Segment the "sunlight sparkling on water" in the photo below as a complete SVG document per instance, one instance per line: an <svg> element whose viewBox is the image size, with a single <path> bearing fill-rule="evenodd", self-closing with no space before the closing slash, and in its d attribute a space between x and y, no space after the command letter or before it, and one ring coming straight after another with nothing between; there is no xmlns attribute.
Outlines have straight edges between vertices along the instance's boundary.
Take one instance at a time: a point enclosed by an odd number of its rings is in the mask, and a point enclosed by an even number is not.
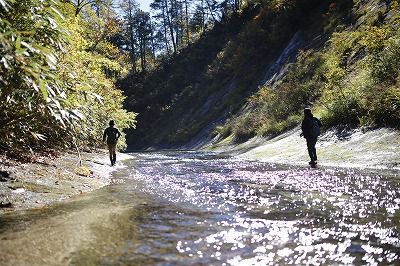
<svg viewBox="0 0 400 266"><path fill-rule="evenodd" d="M273 165L265 163L218 157L212 154L189 152L133 153L136 159L127 162L115 172L113 185L64 203L40 210L0 217L0 265L11 265L232 265L310 265L387 264L400 265L400 180L397 172L369 171L357 169L311 168Z"/></svg>
<svg viewBox="0 0 400 266"><path fill-rule="evenodd" d="M147 183L147 192L179 206L200 212L212 212L206 219L196 222L202 228L206 228L197 239L177 240L176 251L196 261L219 261L229 265L310 264L333 263L347 264L363 262L373 265L382 262L392 263L400 260L399 221L399 197L398 180L366 173L362 174L359 170L315 169L274 166L253 162L228 159L210 160L189 157L184 158L172 157L142 165L133 178L139 179Z"/></svg>

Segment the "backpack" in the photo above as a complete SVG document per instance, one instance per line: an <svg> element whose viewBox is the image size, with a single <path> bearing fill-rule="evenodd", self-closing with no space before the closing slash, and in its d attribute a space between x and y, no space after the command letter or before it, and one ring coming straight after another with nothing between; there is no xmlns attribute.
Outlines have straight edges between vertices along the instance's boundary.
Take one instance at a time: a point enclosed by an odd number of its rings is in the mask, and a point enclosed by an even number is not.
<svg viewBox="0 0 400 266"><path fill-rule="evenodd" d="M118 131L114 128L109 128L108 132L107 133L107 143L114 144L117 142L117 133Z"/></svg>
<svg viewBox="0 0 400 266"><path fill-rule="evenodd" d="M313 118L311 132L311 136L315 138L316 138L321 134L321 130L317 119L315 118Z"/></svg>

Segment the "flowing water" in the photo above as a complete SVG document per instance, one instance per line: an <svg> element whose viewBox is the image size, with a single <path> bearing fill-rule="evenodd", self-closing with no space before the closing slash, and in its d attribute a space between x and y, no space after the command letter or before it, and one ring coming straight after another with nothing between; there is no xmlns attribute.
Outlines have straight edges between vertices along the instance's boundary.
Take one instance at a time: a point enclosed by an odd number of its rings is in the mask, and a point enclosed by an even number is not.
<svg viewBox="0 0 400 266"><path fill-rule="evenodd" d="M118 164L119 169L114 174L113 184L97 191L43 209L17 212L0 216L0 265L291 265L400 264L400 178L396 171L388 171L323 168L315 169L304 167L282 166L215 156L211 154L194 152L153 152L132 154L137 159Z"/></svg>

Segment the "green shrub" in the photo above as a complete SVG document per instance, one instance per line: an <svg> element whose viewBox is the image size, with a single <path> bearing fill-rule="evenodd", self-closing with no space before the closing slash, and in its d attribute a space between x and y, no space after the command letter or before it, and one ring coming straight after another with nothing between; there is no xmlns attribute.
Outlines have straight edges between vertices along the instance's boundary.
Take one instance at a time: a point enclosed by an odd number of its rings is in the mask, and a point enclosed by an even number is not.
<svg viewBox="0 0 400 266"><path fill-rule="evenodd" d="M291 129L295 127L301 123L302 117L302 116L298 114L296 115L292 115L290 116L286 119L279 122L275 120L271 120L264 123L257 130L257 135L266 136L274 136L279 134L287 130Z"/></svg>
<svg viewBox="0 0 400 266"><path fill-rule="evenodd" d="M399 75L400 57L399 30L393 27L379 26L365 26L353 31L344 31L333 35L324 57L325 61L323 66L326 80L323 98L321 100L322 105L327 109L323 117L326 125L330 126L341 124L359 125L394 126L398 120L397 106L398 92L393 86L398 80ZM390 85L391 89L379 89Z"/></svg>
<svg viewBox="0 0 400 266"><path fill-rule="evenodd" d="M59 6L59 1L50 1L29 0L25 1L1 1L0 10L0 56L1 60L0 67L0 125L0 143L9 147L16 145L34 145L52 140L47 133L51 132L55 135L59 134L63 126L74 118L78 118L77 114L72 110L65 109L65 96L68 90L63 85L62 81L56 72L58 60L57 52L66 42L65 30L62 26L62 17L57 10Z"/></svg>
<svg viewBox="0 0 400 266"><path fill-rule="evenodd" d="M103 54L89 51L87 36L88 30L82 20L90 18L76 17L71 4L55 0L34 0L20 1L2 0L0 4L0 73L0 144L8 149L20 146L36 147L61 145L72 146L72 140L78 140L79 145L100 146L102 131L112 117L122 128L135 126L135 114L126 112L122 107L124 97L121 92L114 87L114 82L105 73L122 73L122 67L116 61L112 61ZM108 45L99 45L105 49L103 53L115 53L116 49Z"/></svg>
<svg viewBox="0 0 400 266"><path fill-rule="evenodd" d="M324 126L328 127L338 125L350 125L355 126L359 124L361 117L366 116L367 112L362 102L362 97L358 94L352 91L344 92L340 94L325 100L324 107L326 107L327 111L322 118Z"/></svg>
<svg viewBox="0 0 400 266"><path fill-rule="evenodd" d="M383 89L374 95L370 104L369 115L376 125L389 127L400 128L400 88L393 86L387 89Z"/></svg>

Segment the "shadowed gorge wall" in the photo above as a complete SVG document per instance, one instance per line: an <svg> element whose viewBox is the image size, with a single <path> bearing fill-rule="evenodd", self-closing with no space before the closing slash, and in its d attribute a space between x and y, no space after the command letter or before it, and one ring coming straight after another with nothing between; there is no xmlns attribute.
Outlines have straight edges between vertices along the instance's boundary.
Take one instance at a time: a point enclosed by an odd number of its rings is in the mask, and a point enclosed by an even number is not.
<svg viewBox="0 0 400 266"><path fill-rule="evenodd" d="M125 106L138 114L138 130L128 132L128 144L131 149L153 147L170 148L177 147L196 148L213 139L231 138L235 142L241 142L255 135L272 136L294 127L300 122L302 109L307 105L312 105L327 127L340 124L354 126L395 126L395 121L399 121L398 111L393 104L399 95L394 60L397 56L398 42L397 35L398 31L395 27L398 15L398 6L395 1L269 1L262 4L250 5L241 12L215 25L213 29L203 35L199 41L179 53L155 71L139 77L132 75L121 81L121 85L129 96ZM387 106L391 115L382 123L378 118L378 106ZM387 64L379 65L377 58L384 54L388 57ZM382 84L392 84L391 89L383 90ZM378 90L380 100L370 98ZM389 75L383 69L394 72Z"/></svg>

